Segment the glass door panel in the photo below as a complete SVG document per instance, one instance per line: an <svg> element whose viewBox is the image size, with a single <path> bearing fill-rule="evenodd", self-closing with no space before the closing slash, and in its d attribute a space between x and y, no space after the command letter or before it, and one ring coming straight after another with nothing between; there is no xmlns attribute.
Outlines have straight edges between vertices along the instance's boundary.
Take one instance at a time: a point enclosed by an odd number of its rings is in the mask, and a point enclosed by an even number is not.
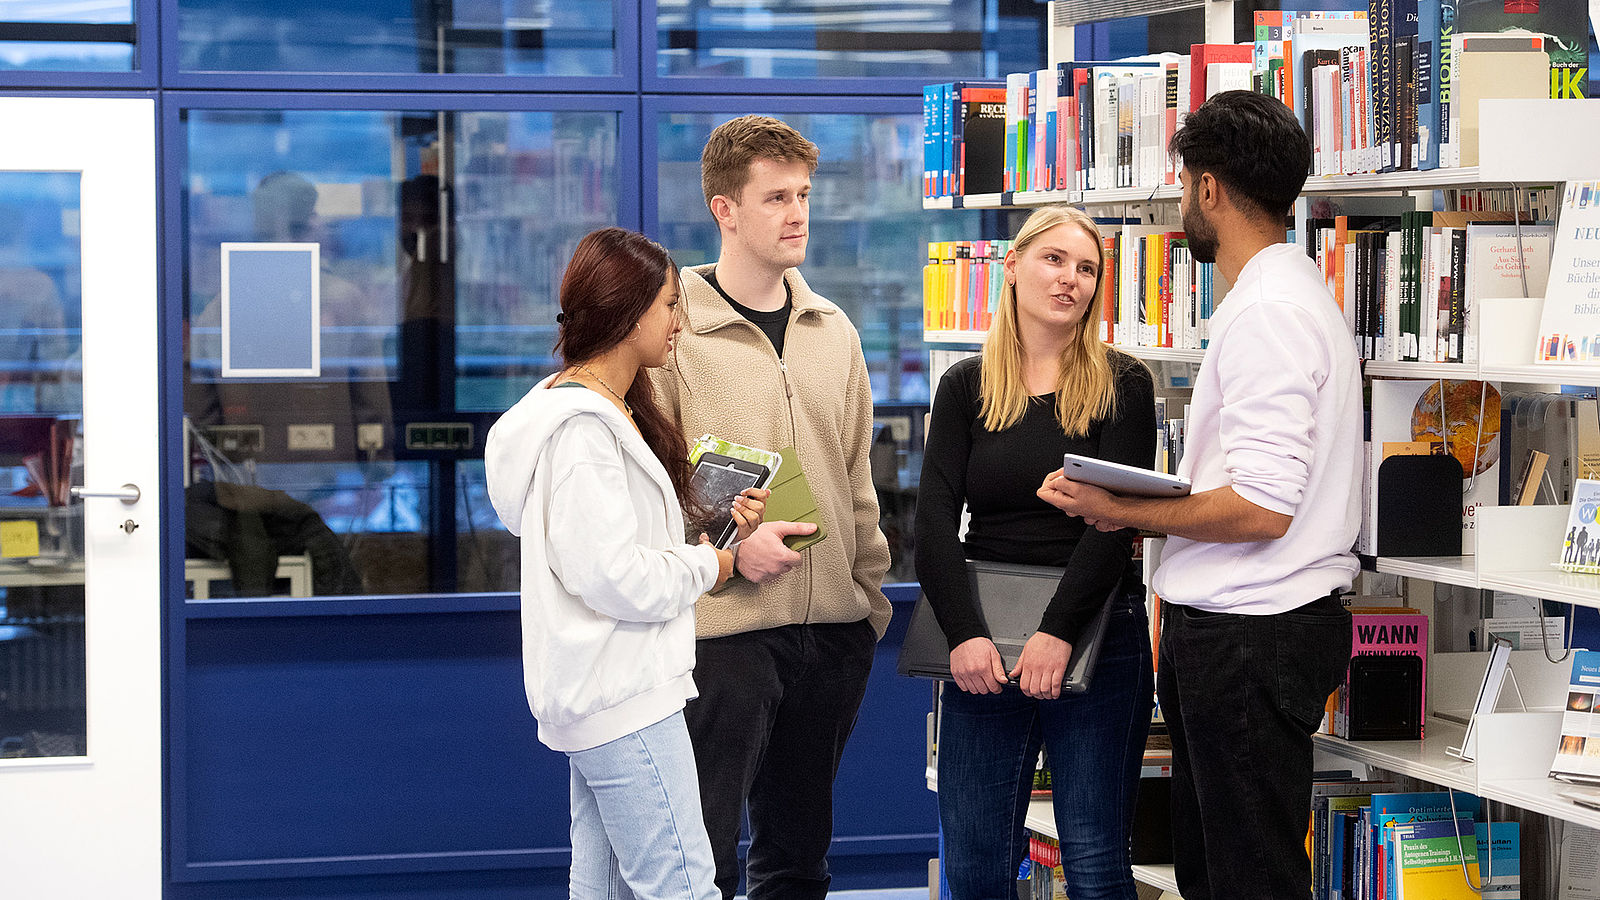
<svg viewBox="0 0 1600 900"><path fill-rule="evenodd" d="M82 482L82 302L80 173L0 171L0 759L83 757L87 751L83 505L69 495L70 486Z"/></svg>

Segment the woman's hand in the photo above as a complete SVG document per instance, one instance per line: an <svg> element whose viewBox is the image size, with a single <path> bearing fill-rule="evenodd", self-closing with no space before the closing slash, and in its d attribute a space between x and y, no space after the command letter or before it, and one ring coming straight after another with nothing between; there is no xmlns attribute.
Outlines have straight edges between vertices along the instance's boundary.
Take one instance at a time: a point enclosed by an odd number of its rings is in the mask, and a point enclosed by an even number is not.
<svg viewBox="0 0 1600 900"><path fill-rule="evenodd" d="M752 535L762 523L764 514L765 502L770 496L770 489L748 488L735 498L731 511L732 517L737 526L734 542L743 541Z"/></svg>
<svg viewBox="0 0 1600 900"><path fill-rule="evenodd" d="M1036 632L1025 644L1017 666L1010 674L1026 696L1037 699L1057 699L1060 695L1060 688L1071 654L1072 646L1067 642L1043 632Z"/></svg>
<svg viewBox="0 0 1600 900"><path fill-rule="evenodd" d="M712 590L722 587L731 576L734 570L734 554L730 551L713 547L718 561L718 574ZM699 538L699 543L703 545L712 546L710 538L707 534L702 533Z"/></svg>
<svg viewBox="0 0 1600 900"><path fill-rule="evenodd" d="M958 687L965 692L977 694L999 693L1008 681L1001 656L992 641L985 637L976 637L963 642L952 650L950 660L952 675Z"/></svg>

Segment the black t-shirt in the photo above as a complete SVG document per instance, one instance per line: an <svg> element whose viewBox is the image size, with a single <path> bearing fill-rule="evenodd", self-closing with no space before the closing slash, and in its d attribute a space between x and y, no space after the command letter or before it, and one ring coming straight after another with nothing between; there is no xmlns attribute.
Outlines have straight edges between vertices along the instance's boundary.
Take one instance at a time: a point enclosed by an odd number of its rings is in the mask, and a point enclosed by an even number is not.
<svg viewBox="0 0 1600 900"><path fill-rule="evenodd" d="M743 317L754 324L766 334L773 346L778 357L782 358L783 354L787 323L793 308L792 289L785 278L786 300L784 306L774 311L759 311L746 307L735 300L719 285L714 269L704 275L705 280Z"/></svg>
<svg viewBox="0 0 1600 900"><path fill-rule="evenodd" d="M1067 570L1040 624L1040 630L1072 643L1121 576L1129 586L1142 581L1138 563L1132 559L1134 529L1103 533L1045 503L1035 495L1045 475L1063 466L1062 453L1070 452L1145 468L1154 465L1156 433L1152 376L1139 361L1112 351L1116 404L1111 418L1094 423L1085 437L1069 438L1056 420L1053 394L1034 397L1020 420L1002 432L988 432L981 423L980 359L966 359L951 367L939 384L926 437L916 523L916 574L952 647L974 637L989 637L970 593L964 559L1062 567ZM956 536L963 503L972 513L964 543Z"/></svg>

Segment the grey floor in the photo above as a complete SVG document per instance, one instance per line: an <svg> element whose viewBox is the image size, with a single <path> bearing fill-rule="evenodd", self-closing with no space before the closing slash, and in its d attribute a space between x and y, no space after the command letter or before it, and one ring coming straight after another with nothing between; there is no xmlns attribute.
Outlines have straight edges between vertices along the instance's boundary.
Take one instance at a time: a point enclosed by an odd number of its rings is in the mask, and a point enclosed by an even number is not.
<svg viewBox="0 0 1600 900"><path fill-rule="evenodd" d="M829 897L841 900L928 900L928 888L924 887L845 891L836 891L830 892Z"/></svg>

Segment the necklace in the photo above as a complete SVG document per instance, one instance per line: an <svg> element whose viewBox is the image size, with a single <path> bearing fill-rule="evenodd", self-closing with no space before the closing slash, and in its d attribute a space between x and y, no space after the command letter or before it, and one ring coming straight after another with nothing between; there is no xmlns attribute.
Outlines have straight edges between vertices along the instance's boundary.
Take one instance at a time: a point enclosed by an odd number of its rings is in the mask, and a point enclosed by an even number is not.
<svg viewBox="0 0 1600 900"><path fill-rule="evenodd" d="M623 397L615 391L595 373L585 365L579 364L577 367L588 374L623 405L627 415L631 416L632 412L631 407Z"/></svg>

